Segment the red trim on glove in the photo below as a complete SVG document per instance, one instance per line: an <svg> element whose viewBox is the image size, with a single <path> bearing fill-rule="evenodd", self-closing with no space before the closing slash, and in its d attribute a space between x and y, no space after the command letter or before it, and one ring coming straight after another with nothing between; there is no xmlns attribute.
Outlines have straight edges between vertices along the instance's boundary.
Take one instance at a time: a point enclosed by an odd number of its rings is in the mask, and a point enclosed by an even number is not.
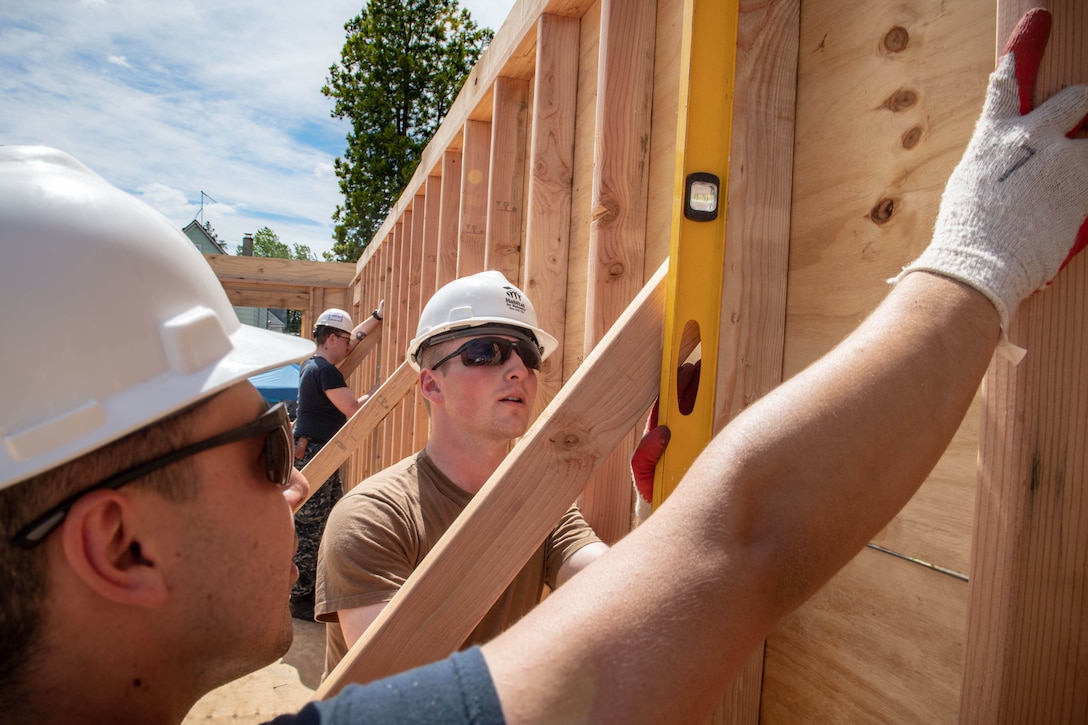
<svg viewBox="0 0 1088 725"><path fill-rule="evenodd" d="M1040 61L1048 41L1051 28L1051 15L1046 9L1035 8L1025 13L1008 39L1002 56L1013 52L1015 64L1015 75L1018 83L1021 115L1025 115L1033 111L1033 95Z"/></svg>

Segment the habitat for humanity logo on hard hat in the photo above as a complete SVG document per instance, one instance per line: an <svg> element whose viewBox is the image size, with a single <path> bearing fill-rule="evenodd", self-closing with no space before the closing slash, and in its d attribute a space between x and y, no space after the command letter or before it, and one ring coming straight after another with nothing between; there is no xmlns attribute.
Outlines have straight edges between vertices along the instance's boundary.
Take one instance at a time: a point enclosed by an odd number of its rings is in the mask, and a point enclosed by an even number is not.
<svg viewBox="0 0 1088 725"><path fill-rule="evenodd" d="M519 290L510 286L505 286L506 294L506 304L510 309L522 314L526 313L526 305Z"/></svg>

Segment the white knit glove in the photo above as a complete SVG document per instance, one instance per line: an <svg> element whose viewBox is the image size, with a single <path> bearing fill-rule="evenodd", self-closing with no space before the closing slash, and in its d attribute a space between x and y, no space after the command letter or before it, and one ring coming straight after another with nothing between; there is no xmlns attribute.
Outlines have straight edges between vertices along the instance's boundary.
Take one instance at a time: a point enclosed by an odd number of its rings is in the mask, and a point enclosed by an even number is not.
<svg viewBox="0 0 1088 725"><path fill-rule="evenodd" d="M1030 113L1031 88L1049 29L1048 13L1040 43L1039 15L1023 17L990 79L985 105L967 149L945 187L931 243L919 258L905 268L893 282L914 271L929 271L963 282L990 298L999 314L1003 334L1020 302L1052 280L1066 261L1088 241L1088 141L1068 139L1066 132L1077 127L1088 112L1088 86L1074 86L1065 89ZM1026 88L1026 109L1021 106L1021 91Z"/></svg>

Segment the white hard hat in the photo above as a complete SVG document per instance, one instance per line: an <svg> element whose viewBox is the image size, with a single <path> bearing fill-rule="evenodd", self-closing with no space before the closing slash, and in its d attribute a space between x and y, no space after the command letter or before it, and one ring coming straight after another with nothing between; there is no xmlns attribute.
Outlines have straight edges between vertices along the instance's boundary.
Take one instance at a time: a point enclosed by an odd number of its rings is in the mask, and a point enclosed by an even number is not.
<svg viewBox="0 0 1088 725"><path fill-rule="evenodd" d="M0 308L7 311L0 322L0 490L105 445L257 373L307 357L315 350L312 341L240 324L217 277L195 246L163 216L116 188L63 152L43 147L0 146Z"/></svg>
<svg viewBox="0 0 1088 725"><path fill-rule="evenodd" d="M349 315L346 311L336 308L330 308L321 313L316 322L315 327L324 325L342 330L350 333L355 328Z"/></svg>
<svg viewBox="0 0 1088 725"><path fill-rule="evenodd" d="M443 339L468 336L473 328L497 325L518 328L531 334L541 349L541 358L545 359L559 347L557 339L539 327L532 303L524 293L509 282L500 271L486 271L452 281L436 291L422 310L415 338L411 340L408 350L408 362L416 371L420 369L420 354L425 344L441 335Z"/></svg>

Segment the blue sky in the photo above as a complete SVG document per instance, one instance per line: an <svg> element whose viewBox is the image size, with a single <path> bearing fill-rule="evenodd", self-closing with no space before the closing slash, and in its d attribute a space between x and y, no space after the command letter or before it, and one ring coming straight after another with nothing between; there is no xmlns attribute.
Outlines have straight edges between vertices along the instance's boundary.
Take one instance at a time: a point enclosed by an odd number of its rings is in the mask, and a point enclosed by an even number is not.
<svg viewBox="0 0 1088 725"><path fill-rule="evenodd" d="M332 214L340 199L332 162L344 149L347 124L328 115L333 103L320 93L330 65L337 63L344 39L343 24L359 12L366 0L222 0L0 0L0 144L45 144L67 151L106 179L153 206L180 228L196 217L208 222L233 254L244 233L269 225L286 244L305 243L318 255L331 248ZM499 30L515 0L461 0L479 24Z"/></svg>

